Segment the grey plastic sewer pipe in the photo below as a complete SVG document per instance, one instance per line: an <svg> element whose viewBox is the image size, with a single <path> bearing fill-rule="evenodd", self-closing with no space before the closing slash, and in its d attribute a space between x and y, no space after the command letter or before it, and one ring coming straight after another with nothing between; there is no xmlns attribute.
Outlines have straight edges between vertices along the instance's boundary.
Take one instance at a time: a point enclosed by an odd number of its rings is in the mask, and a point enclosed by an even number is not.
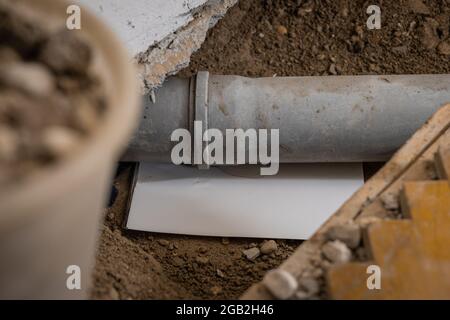
<svg viewBox="0 0 450 320"><path fill-rule="evenodd" d="M385 161L441 106L450 102L450 75L347 76L250 78L235 76L210 75L206 72L202 72L190 79L170 78L156 93L156 102L151 102L149 96L144 97L144 111L139 129L135 134L124 159L130 161L171 162L171 151L176 142L171 142L170 137L175 129L184 128L192 131L194 120L202 120L205 128L218 128L225 135L225 129L279 129L280 141L280 163Z"/></svg>

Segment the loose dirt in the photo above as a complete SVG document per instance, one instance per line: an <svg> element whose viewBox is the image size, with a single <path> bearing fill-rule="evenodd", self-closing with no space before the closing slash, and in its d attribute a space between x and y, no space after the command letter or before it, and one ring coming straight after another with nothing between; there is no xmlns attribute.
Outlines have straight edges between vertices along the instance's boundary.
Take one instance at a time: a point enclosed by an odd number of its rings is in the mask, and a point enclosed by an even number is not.
<svg viewBox="0 0 450 320"><path fill-rule="evenodd" d="M189 76L200 70L206 70L218 74L235 74L247 76L296 76L349 74L449 73L450 69L448 46L450 3L444 0L359 1L331 0L314 1L244 0L231 10L210 33L202 49L193 56L190 66L181 72L181 76ZM263 254L253 260L246 258L242 252L248 248L261 247L263 240L209 238L155 234L125 231L121 227L125 211L131 168L121 170L115 183L118 193L114 206L105 212L105 223L99 251L92 297L99 299L199 298L204 299L238 298L252 283L260 280L265 272L277 266L294 251L300 242L287 240L277 241L277 249L268 255ZM382 29L370 31L366 28L367 6L377 4L382 8ZM375 172L379 165L369 165L368 176Z"/></svg>

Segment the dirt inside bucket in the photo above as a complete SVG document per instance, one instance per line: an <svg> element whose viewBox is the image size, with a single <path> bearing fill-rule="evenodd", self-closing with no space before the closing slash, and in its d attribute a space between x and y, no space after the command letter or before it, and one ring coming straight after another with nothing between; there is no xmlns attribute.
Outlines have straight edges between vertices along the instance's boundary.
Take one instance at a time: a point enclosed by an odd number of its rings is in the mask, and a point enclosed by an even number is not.
<svg viewBox="0 0 450 320"><path fill-rule="evenodd" d="M1 0L0 5L0 186L27 177L37 169L54 163L72 154L77 148L95 128L106 107L101 82L91 67L95 55L92 46L76 32L69 31L63 23L58 29L46 29L46 17L14 2Z"/></svg>
<svg viewBox="0 0 450 320"><path fill-rule="evenodd" d="M326 0L318 1L244 0L232 9L210 32L207 40L200 51L194 54L190 66L180 73L184 76L189 76L200 70L206 70L218 74L234 74L248 76L275 76L385 74L405 74L450 73L449 54L450 6L448 1L427 0L375 1ZM98 299L138 299L177 298L236 299L253 283L260 280L266 271L277 266L290 255L300 242L287 240L277 241L277 249L252 261L244 257L243 250L261 245L262 240L191 237L124 231L122 227L130 177L130 168L124 168L114 182L119 194L112 208L105 211L105 223L98 254L92 297ZM370 31L366 28L367 15L366 9L371 4L378 4L382 10L382 29ZM370 172L374 172L378 166L371 165Z"/></svg>

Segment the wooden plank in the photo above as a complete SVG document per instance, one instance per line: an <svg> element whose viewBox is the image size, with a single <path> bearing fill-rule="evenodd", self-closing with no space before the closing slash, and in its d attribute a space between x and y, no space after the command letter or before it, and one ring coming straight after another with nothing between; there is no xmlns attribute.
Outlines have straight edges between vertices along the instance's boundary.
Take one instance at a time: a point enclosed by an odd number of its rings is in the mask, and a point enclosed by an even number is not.
<svg viewBox="0 0 450 320"><path fill-rule="evenodd" d="M314 269L320 255L320 249L324 242L326 232L331 226L356 219L381 195L391 188L393 192L399 192L402 182L406 179L419 179L426 175L426 169L418 170L418 163L422 164L431 161L438 147L438 143L450 126L450 105L446 105L439 110L393 157L388 164L384 167L347 201L314 235L310 240L304 242L289 259L282 264L279 268L289 272L298 278ZM240 299L269 299L273 298L261 283L256 283Z"/></svg>
<svg viewBox="0 0 450 320"><path fill-rule="evenodd" d="M369 230L368 239L368 247L372 255L372 262L366 262L364 266L371 264L379 266L381 270L381 290L370 290L364 280L369 276L360 265L356 268L354 262L337 266L332 266L328 274L328 285L331 296L336 299L450 299L450 251L448 247L450 240L450 185L445 181L430 181L428 182L406 182L402 195L402 210L409 219L393 221L385 221L372 225Z"/></svg>
<svg viewBox="0 0 450 320"><path fill-rule="evenodd" d="M447 139L444 145L443 143L436 155L436 166L439 176L441 179L450 180L450 139Z"/></svg>

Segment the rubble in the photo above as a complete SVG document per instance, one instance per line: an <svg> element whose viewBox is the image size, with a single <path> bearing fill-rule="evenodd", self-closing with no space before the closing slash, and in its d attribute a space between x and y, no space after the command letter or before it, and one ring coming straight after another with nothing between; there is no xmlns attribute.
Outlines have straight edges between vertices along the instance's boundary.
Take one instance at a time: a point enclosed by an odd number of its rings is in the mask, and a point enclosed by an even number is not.
<svg viewBox="0 0 450 320"><path fill-rule="evenodd" d="M298 287L298 284L296 280L291 274L286 271L279 269L273 270L267 273L262 281L263 285L271 292L274 297L278 299L285 300L293 296L296 291Z"/></svg>
<svg viewBox="0 0 450 320"><path fill-rule="evenodd" d="M392 211L395 211L399 209L399 202L397 196L391 193L386 193L381 196L381 200L385 209Z"/></svg>
<svg viewBox="0 0 450 320"><path fill-rule="evenodd" d="M6 64L0 67L0 83L10 88L16 89L27 95L38 97L44 97L51 94L55 87L55 82L54 77L50 74L49 70L40 64L34 63L20 63L16 62L11 64L6 65Z"/></svg>
<svg viewBox="0 0 450 320"><path fill-rule="evenodd" d="M44 129L42 136L42 145L44 150L50 155L57 158L66 156L72 152L73 152L77 145L79 145L81 139L80 134L73 130L65 127L54 126Z"/></svg>
<svg viewBox="0 0 450 320"><path fill-rule="evenodd" d="M334 240L336 241L330 241L325 244L322 248L322 252L325 258L327 258L330 262L335 263L345 263L350 261L352 257L352 254L349 248L342 242L338 240Z"/></svg>
<svg viewBox="0 0 450 320"><path fill-rule="evenodd" d="M360 228L357 224L353 223L349 223L345 224L341 224L332 226L328 231L327 234L328 239L333 241L338 240L346 244L349 248L353 249L358 247L360 243L361 239L361 232Z"/></svg>
<svg viewBox="0 0 450 320"><path fill-rule="evenodd" d="M248 249L243 251L244 256L249 260L252 261L259 257L261 253L259 248L255 247Z"/></svg>
<svg viewBox="0 0 450 320"><path fill-rule="evenodd" d="M266 254L267 255L272 253L276 251L278 247L277 243L273 240L267 240L269 241L265 241L261 246L260 250L262 254Z"/></svg>
<svg viewBox="0 0 450 320"><path fill-rule="evenodd" d="M450 39L447 40L442 42L438 45L437 49L440 54L445 55L450 55Z"/></svg>

